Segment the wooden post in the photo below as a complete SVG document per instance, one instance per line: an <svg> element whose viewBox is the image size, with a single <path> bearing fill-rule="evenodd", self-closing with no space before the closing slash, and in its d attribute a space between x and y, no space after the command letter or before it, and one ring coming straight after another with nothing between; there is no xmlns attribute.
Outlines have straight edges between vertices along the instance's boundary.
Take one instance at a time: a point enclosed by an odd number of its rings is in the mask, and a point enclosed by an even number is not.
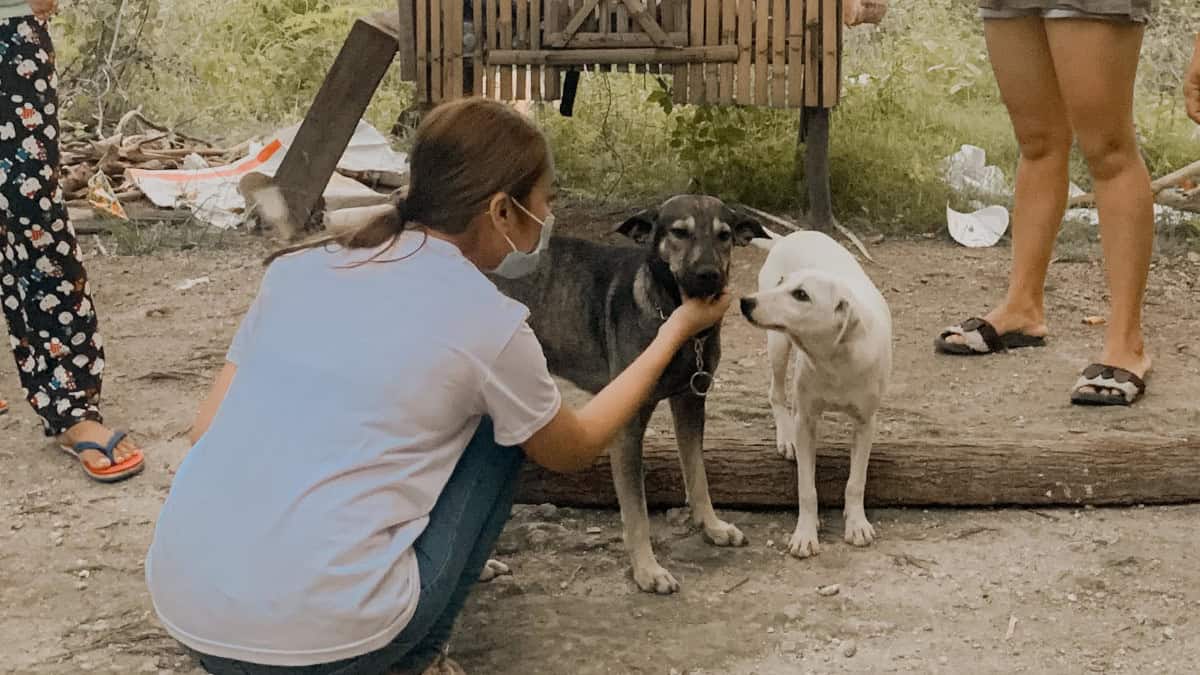
<svg viewBox="0 0 1200 675"><path fill-rule="evenodd" d="M309 222L336 167L368 105L399 49L399 16L386 11L356 21L323 82L277 172L274 182L280 189L287 206L290 221L300 229Z"/></svg>
<svg viewBox="0 0 1200 675"><path fill-rule="evenodd" d="M415 83L417 75L415 33L415 0L398 0L398 27L400 66L401 79Z"/></svg>

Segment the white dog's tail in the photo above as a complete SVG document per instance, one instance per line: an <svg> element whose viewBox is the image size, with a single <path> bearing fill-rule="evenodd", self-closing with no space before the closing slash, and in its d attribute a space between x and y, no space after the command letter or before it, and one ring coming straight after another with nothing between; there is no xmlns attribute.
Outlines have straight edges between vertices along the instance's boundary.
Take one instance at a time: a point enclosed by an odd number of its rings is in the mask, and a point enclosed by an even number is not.
<svg viewBox="0 0 1200 675"><path fill-rule="evenodd" d="M750 244L765 251L772 249L776 242L784 238L784 235L781 235L765 227L761 228L768 234L769 238L755 238L750 241Z"/></svg>

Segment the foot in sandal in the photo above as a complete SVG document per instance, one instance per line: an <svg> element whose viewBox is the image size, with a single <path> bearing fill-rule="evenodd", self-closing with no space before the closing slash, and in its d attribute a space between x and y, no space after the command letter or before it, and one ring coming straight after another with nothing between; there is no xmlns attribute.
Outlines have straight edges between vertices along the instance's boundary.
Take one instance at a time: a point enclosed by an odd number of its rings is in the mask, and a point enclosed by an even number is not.
<svg viewBox="0 0 1200 675"><path fill-rule="evenodd" d="M957 325L945 329L935 340L935 350L941 353L955 355L983 355L1016 348L1045 346L1047 330L1042 311L1024 311L1001 307L980 318L972 318Z"/></svg>
<svg viewBox="0 0 1200 675"><path fill-rule="evenodd" d="M1125 406L1132 405L1144 395L1146 388L1145 380L1152 367L1152 360L1141 347L1126 349L1107 346L1099 362L1088 365L1082 372L1071 393L1071 402L1078 405L1105 406L1121 405Z"/></svg>
<svg viewBox="0 0 1200 675"><path fill-rule="evenodd" d="M102 482L114 482L128 478L141 472L144 467L144 454L127 436L124 432L114 431L95 421L87 420L77 423L57 438L63 450L78 458L83 470L90 478Z"/></svg>
<svg viewBox="0 0 1200 675"><path fill-rule="evenodd" d="M9 411L9 405L6 400L0 398L0 415L3 415Z"/></svg>

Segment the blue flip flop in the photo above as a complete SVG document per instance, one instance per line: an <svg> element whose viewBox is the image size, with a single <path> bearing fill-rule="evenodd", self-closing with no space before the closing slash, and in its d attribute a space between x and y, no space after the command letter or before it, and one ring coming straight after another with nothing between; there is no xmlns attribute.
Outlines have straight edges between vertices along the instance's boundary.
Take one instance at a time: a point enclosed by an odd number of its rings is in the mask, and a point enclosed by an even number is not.
<svg viewBox="0 0 1200 675"><path fill-rule="evenodd" d="M99 482L110 483L126 479L140 473L144 468L144 454L139 450L123 462L117 463L115 459L115 449L127 436L126 432L120 431L114 433L105 446L89 441L78 442L72 446L61 445L61 449L77 459L88 477ZM87 450L94 450L99 452L109 459L111 466L104 468L93 468L82 460L81 453Z"/></svg>

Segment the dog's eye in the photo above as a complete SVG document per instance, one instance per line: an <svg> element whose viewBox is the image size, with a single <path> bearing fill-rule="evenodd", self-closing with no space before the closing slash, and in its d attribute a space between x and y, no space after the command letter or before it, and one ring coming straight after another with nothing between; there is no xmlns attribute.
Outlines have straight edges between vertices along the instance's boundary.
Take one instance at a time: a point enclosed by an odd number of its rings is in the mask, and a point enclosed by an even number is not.
<svg viewBox="0 0 1200 675"><path fill-rule="evenodd" d="M796 288L798 289L793 290L792 295L796 300L802 302L806 302L810 301L810 297L805 290L801 288Z"/></svg>
<svg viewBox="0 0 1200 675"><path fill-rule="evenodd" d="M732 237L732 233L727 230L723 230L717 233L717 239L722 242L728 242Z"/></svg>
<svg viewBox="0 0 1200 675"><path fill-rule="evenodd" d="M670 234L675 237L680 239L684 239L690 237L690 229L680 227L670 228Z"/></svg>

